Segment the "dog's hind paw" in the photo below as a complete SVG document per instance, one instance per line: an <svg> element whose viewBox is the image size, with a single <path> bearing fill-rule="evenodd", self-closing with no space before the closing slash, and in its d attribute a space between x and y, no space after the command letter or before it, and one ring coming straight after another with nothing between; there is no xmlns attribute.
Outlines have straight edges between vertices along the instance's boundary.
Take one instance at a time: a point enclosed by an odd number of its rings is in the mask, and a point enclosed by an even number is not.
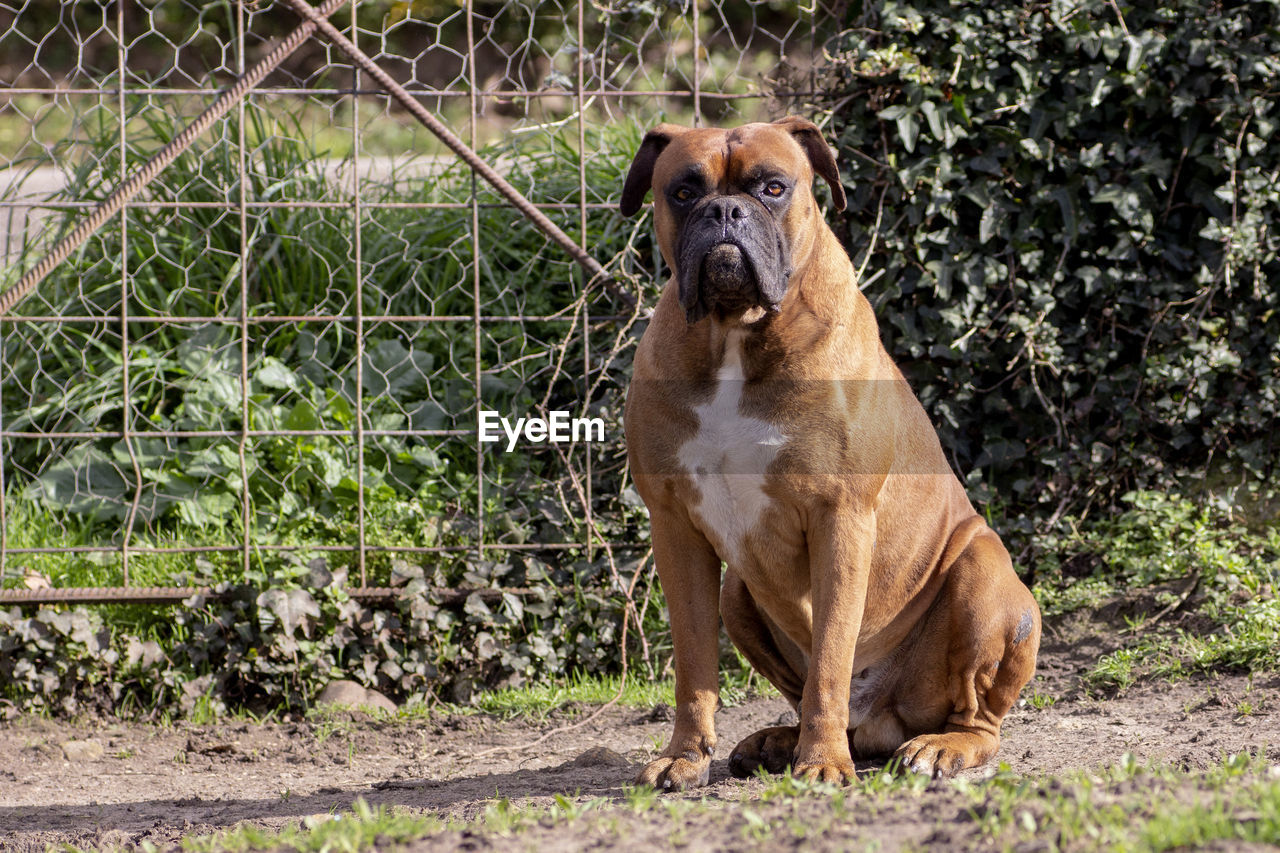
<svg viewBox="0 0 1280 853"><path fill-rule="evenodd" d="M764 728L750 735L738 744L730 754L729 770L735 777L744 778L751 776L760 768L772 774L781 773L793 763L795 750L799 739L799 726L794 726Z"/></svg>
<svg viewBox="0 0 1280 853"><path fill-rule="evenodd" d="M920 735L903 744L893 756L900 760L903 770L936 778L947 778L968 767L976 766L986 760L974 748L973 735L957 732Z"/></svg>

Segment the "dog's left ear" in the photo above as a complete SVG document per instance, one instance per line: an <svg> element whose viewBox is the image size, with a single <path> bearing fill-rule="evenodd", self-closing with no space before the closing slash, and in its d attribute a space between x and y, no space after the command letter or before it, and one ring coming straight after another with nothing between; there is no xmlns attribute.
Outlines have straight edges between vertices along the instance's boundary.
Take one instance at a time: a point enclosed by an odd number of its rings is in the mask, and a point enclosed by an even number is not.
<svg viewBox="0 0 1280 853"><path fill-rule="evenodd" d="M840 179L838 167L833 150L828 144L821 131L812 121L796 116L788 116L772 123L789 132L805 151L815 173L826 181L830 188L834 205L837 211L845 210L847 203L846 196Z"/></svg>
<svg viewBox="0 0 1280 853"><path fill-rule="evenodd" d="M688 128L666 123L657 126L646 134L635 156L624 183L620 207L621 213L625 216L630 216L638 212L652 184L652 177L656 161L662 152L675 137L685 132Z"/></svg>

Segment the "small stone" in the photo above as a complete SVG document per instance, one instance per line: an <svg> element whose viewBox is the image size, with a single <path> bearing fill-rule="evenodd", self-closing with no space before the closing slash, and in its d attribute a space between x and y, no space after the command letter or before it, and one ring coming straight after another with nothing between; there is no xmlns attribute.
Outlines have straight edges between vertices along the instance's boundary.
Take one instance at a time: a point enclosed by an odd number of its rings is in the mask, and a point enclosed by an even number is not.
<svg viewBox="0 0 1280 853"><path fill-rule="evenodd" d="M74 762L92 762L101 760L105 754L105 749L99 741L90 739L81 741L73 740L62 743L61 747L63 754L67 761Z"/></svg>
<svg viewBox="0 0 1280 853"><path fill-rule="evenodd" d="M322 691L317 700L317 704L323 705L327 704L353 706L360 704L364 699L366 691L362 685L350 680L338 680L329 683Z"/></svg>
<svg viewBox="0 0 1280 853"><path fill-rule="evenodd" d="M363 704L369 707L381 709L394 714L397 710L397 704L379 691L371 689L366 689L366 696Z"/></svg>
<svg viewBox="0 0 1280 853"><path fill-rule="evenodd" d="M99 830L94 841L94 847L98 849L127 849L133 840L131 833L123 830L111 829L113 830Z"/></svg>
<svg viewBox="0 0 1280 853"><path fill-rule="evenodd" d="M603 746L596 746L586 750L570 762L573 766L584 767L622 767L629 766L630 762L623 756L610 748Z"/></svg>
<svg viewBox="0 0 1280 853"><path fill-rule="evenodd" d="M346 680L338 680L327 684L317 699L317 705L332 705L350 707L365 707L381 709L393 713L397 710L396 704L386 696L375 690L367 689L354 681Z"/></svg>
<svg viewBox="0 0 1280 853"><path fill-rule="evenodd" d="M670 722L674 720L675 716L674 710L671 706L664 702L657 702L644 719L648 722Z"/></svg>

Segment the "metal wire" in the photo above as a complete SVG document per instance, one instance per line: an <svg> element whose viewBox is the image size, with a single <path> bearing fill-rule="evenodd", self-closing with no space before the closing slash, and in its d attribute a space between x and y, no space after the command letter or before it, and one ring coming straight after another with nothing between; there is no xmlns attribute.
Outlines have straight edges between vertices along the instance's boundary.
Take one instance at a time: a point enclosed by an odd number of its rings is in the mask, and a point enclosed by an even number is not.
<svg viewBox="0 0 1280 853"><path fill-rule="evenodd" d="M604 450L579 445L559 457L521 441L519 452L549 456L539 481L512 482L498 456L477 452L474 483L421 522L439 534L397 538L380 527L388 492L411 497L421 461L372 463L376 455L477 443L477 412L503 384L544 403L556 388L580 414L618 408L641 314L633 309L637 282L654 282L662 271L644 220L623 223L616 215L617 187L598 183L599 166L630 153L594 148L606 124L699 123L770 117L811 95L821 8L784 8L765 0L691 0L653 10L561 0L530 6L512 0L446 5L395 4L404 21L355 0L232 3L216 28L196 0L127 0L109 5L69 0L48 30L38 29L38 4L0 3L0 115L28 117L31 137L15 151L0 138L0 213L14 220L0 258L37 259L0 298L0 584L53 582L54 589L0 589L0 604L181 602L197 587L153 589L152 566L178 556L235 566L247 577L263 565L322 556L352 568L353 597L390 598L396 591L374 586L394 558L606 564L633 614L645 608L630 595L652 564L620 562L620 554L644 554L644 541L623 541L612 507L626 484L617 435ZM346 479L321 486L324 496L349 489L348 540L283 538L270 519L308 462L264 471L264 458L302 446L324 446ZM481 158L484 144L523 135L565 142L564 188L547 188L515 162ZM434 151L434 138L445 147L431 174L458 160L471 175L458 191L430 193L367 150ZM309 404L299 388L263 386L260 377L274 364L350 401L350 419L293 428L284 416ZM349 141L350 155L337 167L317 156L316 181L270 159L274 141L333 138L335 129ZM15 192L13 173L27 162L55 165L93 193ZM177 542L167 537L179 509L221 496L235 507ZM267 274L285 256L315 260L279 273L290 287L326 281L311 301L286 302L265 292ZM546 249L527 261L504 257L503 234L528 222L549 237ZM175 415L192 380L230 389L222 405L184 419ZM27 532L34 508L57 498L65 544ZM195 236L192 256L165 256L138 222ZM119 164L84 146L79 128L105 121L121 149ZM59 573L70 564L98 566L109 587L59 587ZM108 298L55 271L60 263L79 272L119 274ZM160 113L177 118L178 131L151 151L147 120ZM624 250L610 257L588 244L593 232L627 232ZM190 265L223 256L226 281L209 284ZM119 523L83 534L74 521L106 512ZM559 513L564 539L537 534L545 513ZM59 221L67 230L42 257L33 247ZM271 345L286 336L311 341L308 353ZM164 170L190 157L182 186ZM325 255L326 229L340 231L338 252ZM181 128L200 99L217 94L214 102ZM224 183L215 182L217 156L231 163ZM230 222L235 238L224 246L212 238ZM222 447L231 451L230 465L208 461ZM174 458L188 480L165 479ZM350 19L326 20L346 4Z"/></svg>
<svg viewBox="0 0 1280 853"><path fill-rule="evenodd" d="M428 111L400 85L304 0L287 0L299 14L312 23L386 90L415 118L434 134L479 176L491 185L531 222L565 250L590 274L593 280L607 275L604 267L566 234L459 138ZM608 279L604 279L606 285L627 304L635 306L636 298ZM473 43L468 46L474 54Z"/></svg>
<svg viewBox="0 0 1280 853"><path fill-rule="evenodd" d="M0 604L34 605L75 603L88 604L128 603L133 604L177 604L197 596L210 600L221 600L231 595L208 586L192 587L135 587L12 589L0 590ZM440 588L431 591L434 599L444 606L457 606L462 604L472 595L477 595L487 603L499 602L504 594L517 595L533 595L537 590L526 588L503 588L450 589ZM350 598L360 600L387 601L396 599L402 592L396 587L348 587L345 591Z"/></svg>
<svg viewBox="0 0 1280 853"><path fill-rule="evenodd" d="M87 239L109 219L120 211L125 203L144 188L232 107L241 102L246 94L309 38L317 27L317 21L322 21L343 5L348 0L326 0L319 10L311 9L311 16L222 94L188 126L155 154L141 169L122 181L118 188L100 204L16 283L0 295L0 315L6 314ZM123 113L120 118L122 131L126 122ZM123 88L118 92L123 100Z"/></svg>

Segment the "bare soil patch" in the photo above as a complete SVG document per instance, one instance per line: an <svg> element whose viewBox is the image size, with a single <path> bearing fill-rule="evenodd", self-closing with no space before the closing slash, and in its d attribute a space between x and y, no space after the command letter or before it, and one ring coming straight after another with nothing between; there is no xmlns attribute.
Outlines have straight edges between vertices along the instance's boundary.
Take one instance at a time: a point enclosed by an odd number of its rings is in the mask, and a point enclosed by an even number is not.
<svg viewBox="0 0 1280 853"><path fill-rule="evenodd" d="M522 745L588 709L569 708L541 721L460 715L409 721L385 721L353 713L326 720L162 726L105 720L66 722L24 718L0 725L0 850L28 851L66 842L84 847L138 845L147 840L164 849L187 835L211 833L246 821L269 828L349 807L357 799L453 818L474 819L501 796L521 805L550 804L557 794L580 800L621 800L636 770L670 734L662 709L613 708L589 724L558 736L536 750L478 754L489 747ZM1140 685L1112 699L1088 695L1078 678L1096 652L1078 643L1043 649L1038 676L1024 693L1055 697L1052 705L1038 709L1025 701L1007 717L1000 759L1018 774L1052 774L1111 763L1125 753L1194 770L1221 762L1223 754L1260 749L1269 761L1280 763L1280 675L1225 676ZM608 810L609 819L532 827L519 835L520 847L572 850L603 844L622 849L674 844L699 849L748 849L760 845L751 828L760 820L817 824L823 801L760 802L761 781L730 778L726 758L736 740L791 714L784 700L771 698L748 701L719 713L721 745L708 788L662 797L663 806L644 813L619 808ZM805 845L836 848L878 840L886 850L909 844L959 843L974 832L972 812L954 790L940 785L919 797L887 797ZM414 849L466 848L490 842L481 823L474 830L450 831L420 842ZM88 740L102 745L71 761L64 743ZM976 779L992 771L982 768L961 774Z"/></svg>

